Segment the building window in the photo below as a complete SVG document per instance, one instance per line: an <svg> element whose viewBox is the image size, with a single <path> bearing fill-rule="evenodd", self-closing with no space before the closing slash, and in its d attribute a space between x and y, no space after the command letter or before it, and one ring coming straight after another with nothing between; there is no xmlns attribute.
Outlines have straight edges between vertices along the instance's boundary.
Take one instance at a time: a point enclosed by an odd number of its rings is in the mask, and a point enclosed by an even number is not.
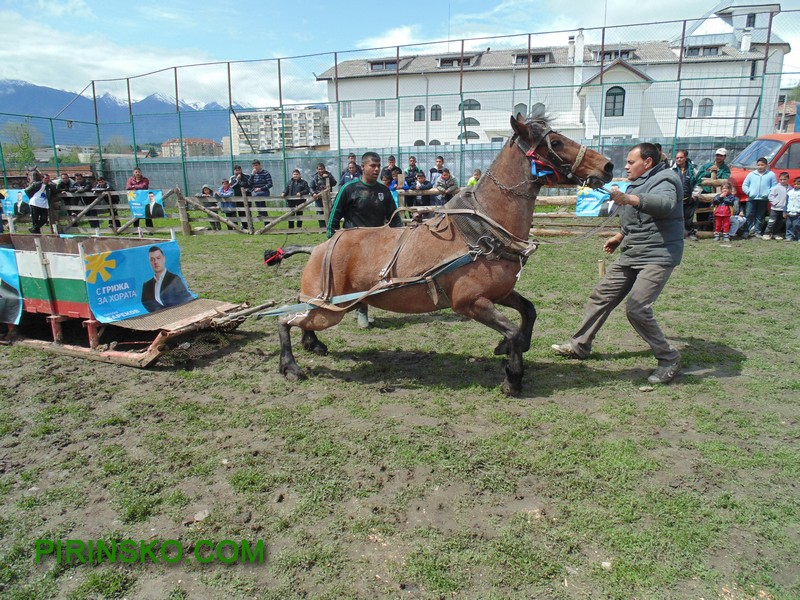
<svg viewBox="0 0 800 600"><path fill-rule="evenodd" d="M430 146L436 146L441 145L441 143L440 141L436 139L432 139L429 143Z"/></svg>
<svg viewBox="0 0 800 600"><path fill-rule="evenodd" d="M703 47L702 50L702 55L705 56L714 56L719 55L719 47L714 46L712 47Z"/></svg>
<svg viewBox="0 0 800 600"><path fill-rule="evenodd" d="M685 98L680 100L678 110L678 118L681 119L691 118L693 109L693 101L687 98Z"/></svg>
<svg viewBox="0 0 800 600"><path fill-rule="evenodd" d="M750 28L754 28L756 23L756 15L753 13L751 13L747 15L745 27Z"/></svg>
<svg viewBox="0 0 800 600"><path fill-rule="evenodd" d="M352 105L351 101L343 101L341 104L341 112L342 118L352 118Z"/></svg>
<svg viewBox="0 0 800 600"><path fill-rule="evenodd" d="M425 146L425 144L424 140L419 140L419 139L415 141L413 145L416 146Z"/></svg>
<svg viewBox="0 0 800 600"><path fill-rule="evenodd" d="M756 76L756 61L752 61L751 63L750 74L750 80L754 80Z"/></svg>
<svg viewBox="0 0 800 600"><path fill-rule="evenodd" d="M385 117L385 100L375 100L375 117Z"/></svg>
<svg viewBox="0 0 800 600"><path fill-rule="evenodd" d="M686 49L686 56L688 57L699 56L700 54L700 48L698 47L691 47Z"/></svg>
<svg viewBox="0 0 800 600"><path fill-rule="evenodd" d="M527 109L527 105L523 103L519 103L514 106L513 115L515 116L519 114L526 118L528 113Z"/></svg>
<svg viewBox="0 0 800 600"><path fill-rule="evenodd" d="M480 122L476 119L472 117L466 117L465 119L461 120L458 124L458 126L480 126Z"/></svg>
<svg viewBox="0 0 800 600"><path fill-rule="evenodd" d="M699 105L698 117L708 117L712 116L713 112L713 100L709 98L704 98Z"/></svg>
<svg viewBox="0 0 800 600"><path fill-rule="evenodd" d="M465 57L463 60L459 58L441 58L439 62L440 68L448 68L465 66L470 66L471 57Z"/></svg>
<svg viewBox="0 0 800 600"><path fill-rule="evenodd" d="M618 86L616 86L609 89L606 94L605 112L605 116L611 117L624 116L625 90Z"/></svg>
<svg viewBox="0 0 800 600"><path fill-rule="evenodd" d="M442 121L442 109L440 105L435 104L431 106L430 121Z"/></svg>
<svg viewBox="0 0 800 600"><path fill-rule="evenodd" d="M414 121L417 122L421 121L425 121L425 107L421 105L417 105L414 110Z"/></svg>
<svg viewBox="0 0 800 600"><path fill-rule="evenodd" d="M459 105L459 111L476 110L480 110L482 105L476 100L472 99L468 99Z"/></svg>
<svg viewBox="0 0 800 600"><path fill-rule="evenodd" d="M608 50L610 51L597 52L597 60L609 61L617 59L628 59L632 58L631 51L629 50Z"/></svg>
<svg viewBox="0 0 800 600"><path fill-rule="evenodd" d="M514 64L519 65L533 64L538 63L545 63L549 62L547 54L534 54L530 55L514 55Z"/></svg>
<svg viewBox="0 0 800 600"><path fill-rule="evenodd" d="M370 63L370 67L372 71L397 71L397 61L377 61Z"/></svg>
<svg viewBox="0 0 800 600"><path fill-rule="evenodd" d="M465 131L458 135L458 140L465 139L480 139L480 137L478 133L471 131Z"/></svg>

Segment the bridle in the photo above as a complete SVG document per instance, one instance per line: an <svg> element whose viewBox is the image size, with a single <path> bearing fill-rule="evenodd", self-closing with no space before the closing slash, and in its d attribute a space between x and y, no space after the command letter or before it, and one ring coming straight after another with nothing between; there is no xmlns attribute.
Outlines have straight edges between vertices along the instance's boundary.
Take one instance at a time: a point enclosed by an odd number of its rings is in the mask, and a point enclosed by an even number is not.
<svg viewBox="0 0 800 600"><path fill-rule="evenodd" d="M555 183L560 183L562 174L566 172L565 178L581 186L585 184L586 179L582 179L577 176L577 171L586 156L587 146L581 145L575 159L572 164L565 160L553 149L550 134L557 133L548 126L537 142L530 145L515 133L511 139L511 143L515 145L526 155L532 166L532 173L536 175L537 162L553 169L553 173L556 177ZM539 151L539 147L544 143L546 144L547 151L543 153Z"/></svg>
<svg viewBox="0 0 800 600"><path fill-rule="evenodd" d="M534 144L529 144L515 132L511 138L510 144L515 146L524 153L531 166L531 174L535 180L525 180L513 186L507 186L500 182L489 169L486 174L500 190L524 199L535 200L535 196L525 192L520 192L516 189L534 183L541 185L551 185L560 183L565 180L583 187L589 178L578 178L577 171L587 154L587 147L581 144L575 159L571 164L560 156L553 148L550 136L554 133L558 133L548 126ZM545 143L546 151L541 153L540 148Z"/></svg>

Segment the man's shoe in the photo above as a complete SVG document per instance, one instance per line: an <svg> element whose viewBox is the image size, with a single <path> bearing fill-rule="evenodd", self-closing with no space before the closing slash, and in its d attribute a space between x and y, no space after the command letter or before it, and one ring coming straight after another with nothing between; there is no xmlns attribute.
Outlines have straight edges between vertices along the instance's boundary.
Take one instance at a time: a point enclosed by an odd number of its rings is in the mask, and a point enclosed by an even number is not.
<svg viewBox="0 0 800 600"><path fill-rule="evenodd" d="M771 239L771 235L764 234L761 238L763 240L769 240Z"/></svg>
<svg viewBox="0 0 800 600"><path fill-rule="evenodd" d="M653 384L666 384L672 381L678 374L680 370L680 360L679 360L669 365L657 367L649 377L648 379L648 383Z"/></svg>
<svg viewBox="0 0 800 600"><path fill-rule="evenodd" d="M359 329L366 329L370 328L370 322L368 314L368 310L366 306L360 307L356 308L357 322Z"/></svg>
<svg viewBox="0 0 800 600"><path fill-rule="evenodd" d="M777 241L779 241L783 240L783 237L781 236L775 236L773 239Z"/></svg>
<svg viewBox="0 0 800 600"><path fill-rule="evenodd" d="M585 357L583 357L576 353L570 343L566 343L564 344L555 344L551 345L551 349L554 353L564 357L582 360Z"/></svg>
<svg viewBox="0 0 800 600"><path fill-rule="evenodd" d="M698 241L698 239L696 235L692 233L693 234L689 234L688 239L691 241Z"/></svg>

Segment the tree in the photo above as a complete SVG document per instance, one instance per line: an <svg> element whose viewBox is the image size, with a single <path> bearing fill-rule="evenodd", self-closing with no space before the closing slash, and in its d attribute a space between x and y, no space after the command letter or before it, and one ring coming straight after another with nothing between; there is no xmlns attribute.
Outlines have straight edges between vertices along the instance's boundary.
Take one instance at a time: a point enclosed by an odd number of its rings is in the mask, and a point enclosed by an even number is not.
<svg viewBox="0 0 800 600"><path fill-rule="evenodd" d="M790 101L800 101L800 84L798 84L788 92L787 99Z"/></svg>
<svg viewBox="0 0 800 600"><path fill-rule="evenodd" d="M43 140L42 134L36 129L32 125L28 119L24 122L14 123L6 123L2 128L2 138L10 141L3 144L3 152L6 160L10 163L14 163L18 165L31 166L35 165L35 155L34 151L36 147L41 145Z"/></svg>
<svg viewBox="0 0 800 600"><path fill-rule="evenodd" d="M127 142L122 136L111 136L103 149L103 153L114 154L132 154L132 145Z"/></svg>

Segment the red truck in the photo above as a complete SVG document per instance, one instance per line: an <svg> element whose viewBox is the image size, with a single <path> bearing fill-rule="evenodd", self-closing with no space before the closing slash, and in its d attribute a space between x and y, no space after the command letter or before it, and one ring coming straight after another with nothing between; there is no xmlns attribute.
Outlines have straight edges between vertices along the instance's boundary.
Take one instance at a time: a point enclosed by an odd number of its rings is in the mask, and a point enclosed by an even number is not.
<svg viewBox="0 0 800 600"><path fill-rule="evenodd" d="M746 176L756 168L756 162L758 158L763 157L767 159L770 169L775 173L776 179L781 172L788 172L790 177L790 184L792 184L795 178L800 176L800 132L793 133L780 133L763 135L754 141L733 159L730 165L731 169L730 181L734 186L734 192L740 199L747 200L741 189Z"/></svg>

